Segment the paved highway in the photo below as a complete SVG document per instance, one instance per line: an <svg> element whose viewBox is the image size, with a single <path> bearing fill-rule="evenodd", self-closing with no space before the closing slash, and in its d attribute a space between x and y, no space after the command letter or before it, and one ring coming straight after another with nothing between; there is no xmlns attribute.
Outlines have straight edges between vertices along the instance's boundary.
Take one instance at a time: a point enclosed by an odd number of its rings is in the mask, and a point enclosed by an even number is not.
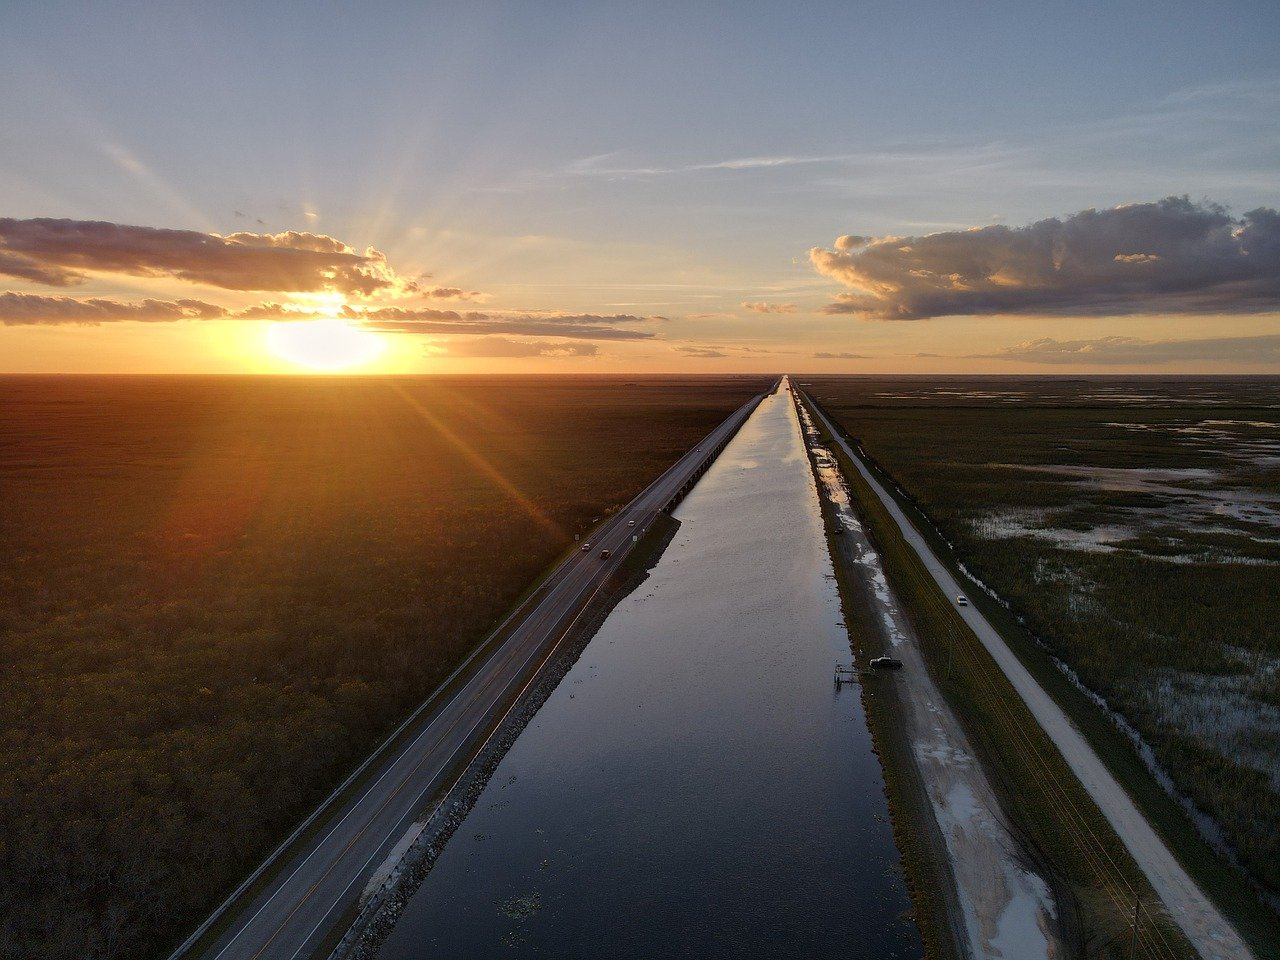
<svg viewBox="0 0 1280 960"><path fill-rule="evenodd" d="M671 500L689 486L760 402L759 396L743 406L627 506L592 533L590 551L575 553L558 567L532 601L519 611L504 640L484 645L447 694L437 693L425 704L417 733L372 763L369 779L353 796L337 804L310 840L280 855L283 865L271 882L235 914L232 923L198 956L205 960L287 960L312 957L339 921L348 916L371 878L422 814L426 803L448 785L461 760L469 760L485 741L494 721L546 660L576 616L622 561L632 545L632 537L645 528ZM190 949L203 927L170 958L197 956ZM231 910L226 904L209 921Z"/></svg>
<svg viewBox="0 0 1280 960"><path fill-rule="evenodd" d="M1204 960L1247 960L1254 956L1237 932L1184 869L1075 725L1025 668L1000 635L975 606L958 607L961 616L983 644L1115 830L1173 918ZM878 496L943 592L954 599L963 589L860 456L816 405L811 405Z"/></svg>

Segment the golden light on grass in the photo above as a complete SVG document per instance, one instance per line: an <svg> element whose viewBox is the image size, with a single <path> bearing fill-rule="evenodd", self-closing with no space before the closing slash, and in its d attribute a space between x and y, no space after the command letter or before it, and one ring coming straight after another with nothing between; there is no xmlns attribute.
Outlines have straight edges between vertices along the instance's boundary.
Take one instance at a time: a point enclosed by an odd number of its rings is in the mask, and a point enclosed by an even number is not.
<svg viewBox="0 0 1280 960"><path fill-rule="evenodd" d="M268 351L275 357L291 365L315 372L340 372L368 367L381 357L386 348L386 341L382 336L341 319L333 318L323 318L314 320L273 322L268 326L265 339Z"/></svg>

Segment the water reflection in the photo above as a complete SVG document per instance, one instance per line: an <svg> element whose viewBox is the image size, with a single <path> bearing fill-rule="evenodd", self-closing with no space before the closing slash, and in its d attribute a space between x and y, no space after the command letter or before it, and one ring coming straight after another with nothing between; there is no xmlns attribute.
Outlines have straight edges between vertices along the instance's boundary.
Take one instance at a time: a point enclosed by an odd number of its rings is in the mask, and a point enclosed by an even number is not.
<svg viewBox="0 0 1280 960"><path fill-rule="evenodd" d="M850 659L813 483L790 396L785 390L768 398L678 511L683 527L650 578L613 612L583 656L506 756L466 822L460 827L382 950L384 960L433 957L918 957L918 932L902 916L908 907L886 813L879 766L872 753L855 688L833 693L832 665Z"/></svg>

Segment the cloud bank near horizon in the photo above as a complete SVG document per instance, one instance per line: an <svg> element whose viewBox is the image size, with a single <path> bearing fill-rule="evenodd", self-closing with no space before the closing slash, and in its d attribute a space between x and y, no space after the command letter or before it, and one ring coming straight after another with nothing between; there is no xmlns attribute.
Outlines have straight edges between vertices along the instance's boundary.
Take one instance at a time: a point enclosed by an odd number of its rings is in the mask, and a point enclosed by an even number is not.
<svg viewBox="0 0 1280 960"><path fill-rule="evenodd" d="M427 355L434 358L550 358L593 357L599 353L598 344L580 341L515 340L506 337L484 336L472 339L451 341L446 344L428 344Z"/></svg>
<svg viewBox="0 0 1280 960"><path fill-rule="evenodd" d="M87 283L95 276L164 278L228 290L274 294L336 294L357 299L336 308L337 317L385 333L421 334L546 336L584 340L645 340L656 336L652 331L628 328L663 318L536 311L486 312L388 306L386 300L413 297L429 300L473 301L487 299L484 293L455 286L424 286L395 272L382 253L371 247L361 254L334 237L305 232L217 234L92 221L45 218L26 219L0 218L0 276L59 289ZM193 298L123 300L106 296L78 297L9 291L0 294L0 326L85 325L126 322L152 323L206 320L306 321L336 315L313 306L266 301L242 309Z"/></svg>
<svg viewBox="0 0 1280 960"><path fill-rule="evenodd" d="M341 318L360 322L375 332L411 334L508 334L530 336L548 336L594 340L626 341L651 339L656 335L651 331L633 329L622 325L644 323L655 319L629 315L559 314L458 312L449 310L423 309L409 309L394 307L364 310L345 306L340 312Z"/></svg>
<svg viewBox="0 0 1280 960"><path fill-rule="evenodd" d="M1246 314L1280 310L1280 213L1270 208L1257 208L1236 219L1218 203L1194 203L1184 196L1099 210L1086 209L1064 219L1048 218L1017 229L1001 225L907 237L846 235L837 239L833 249L812 248L809 258L819 273L854 289L822 309L824 313L883 320L918 320L941 316L995 314L1103 316L1168 313Z"/></svg>
<svg viewBox="0 0 1280 960"><path fill-rule="evenodd" d="M506 334L618 341L652 339L655 333L623 326L647 323L650 318L628 315L558 314L462 312L429 308L409 309L392 307L364 308L344 306L335 315L376 332L429 335L433 334L470 335ZM306 321L328 318L333 315L267 301L237 311L196 299L121 301L105 298L79 298L10 292L0 293L0 326L100 325L107 323L230 320Z"/></svg>
<svg viewBox="0 0 1280 960"><path fill-rule="evenodd" d="M1021 342L990 354L971 354L972 358L1022 361L1045 364L1100 365L1151 365L1181 362L1280 363L1280 335L1261 335L1174 340L1147 340L1124 336L1111 336L1093 339L1062 341L1051 338L1040 338Z"/></svg>

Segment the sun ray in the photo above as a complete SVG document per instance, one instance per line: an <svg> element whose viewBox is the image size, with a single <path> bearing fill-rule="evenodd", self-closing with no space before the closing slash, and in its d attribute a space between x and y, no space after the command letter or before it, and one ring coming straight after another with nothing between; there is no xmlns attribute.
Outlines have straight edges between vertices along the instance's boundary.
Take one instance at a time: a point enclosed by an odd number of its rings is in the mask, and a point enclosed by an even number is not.
<svg viewBox="0 0 1280 960"><path fill-rule="evenodd" d="M452 446L498 486L514 501L540 526L558 538L567 538L565 531L491 463L469 445L445 423L414 397L399 383L393 380L389 382L390 389L398 395Z"/></svg>

